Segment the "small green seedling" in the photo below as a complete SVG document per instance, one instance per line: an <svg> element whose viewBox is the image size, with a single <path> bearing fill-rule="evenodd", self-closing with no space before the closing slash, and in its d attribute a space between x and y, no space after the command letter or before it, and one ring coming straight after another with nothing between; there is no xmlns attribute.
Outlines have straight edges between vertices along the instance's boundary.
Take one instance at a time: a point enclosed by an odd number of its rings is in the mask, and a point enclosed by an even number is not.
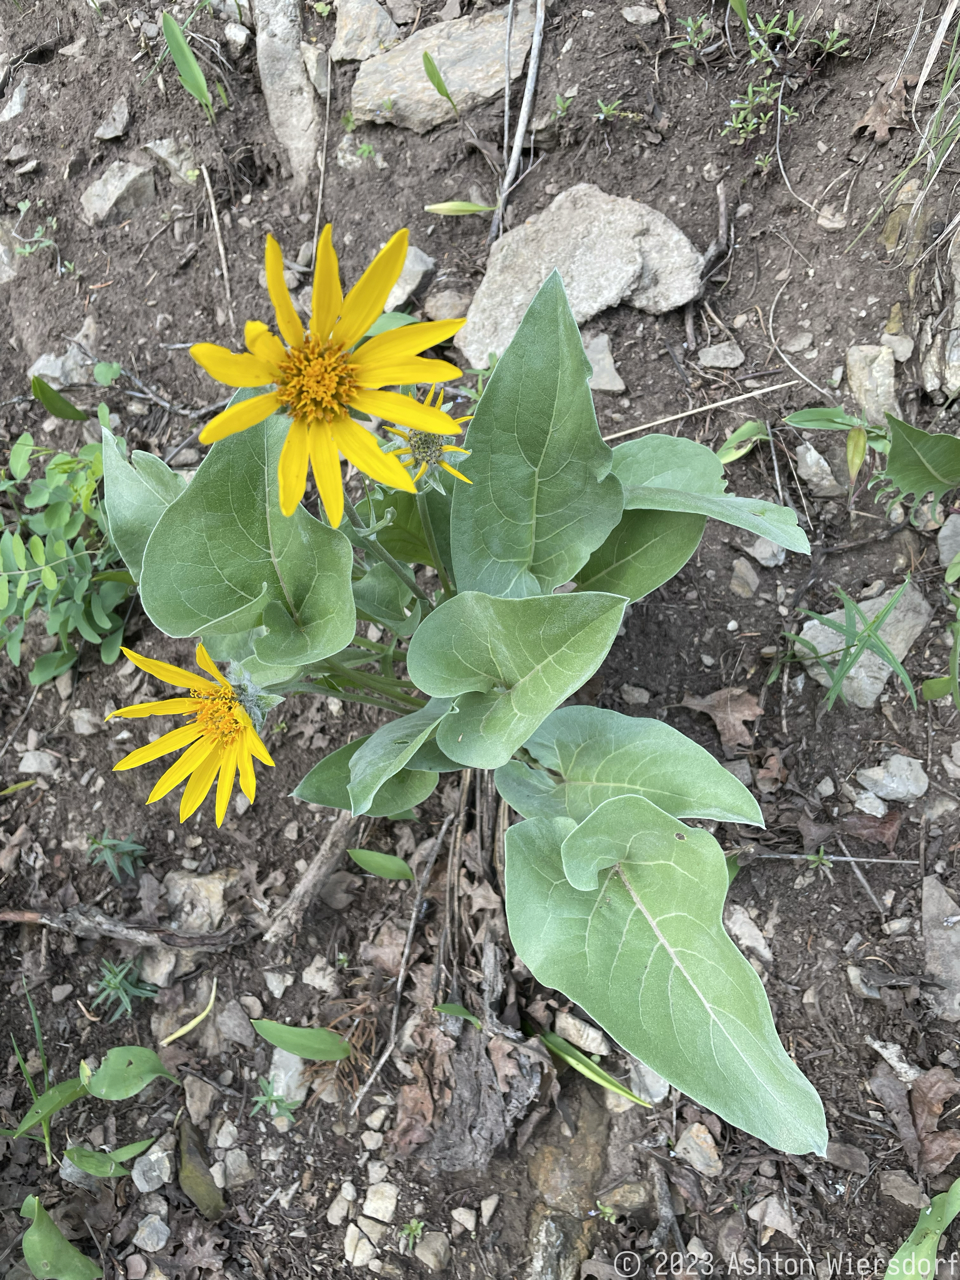
<svg viewBox="0 0 960 1280"><path fill-rule="evenodd" d="M108 362L100 361L95 364L93 372L95 381L100 385L104 387L109 387L119 378L122 372L122 366L116 362Z"/></svg>
<svg viewBox="0 0 960 1280"><path fill-rule="evenodd" d="M605 104L598 98L597 103L599 110L594 118L602 122L607 122L615 118L620 114L619 109L622 104L622 98L610 104Z"/></svg>
<svg viewBox="0 0 960 1280"><path fill-rule="evenodd" d="M343 113L341 119L344 130L347 134L354 132L357 127L357 123L352 111L348 110Z"/></svg>
<svg viewBox="0 0 960 1280"><path fill-rule="evenodd" d="M824 846L821 845L818 851L807 855L807 863L811 869L829 871L832 867L832 860L825 853Z"/></svg>
<svg viewBox="0 0 960 1280"><path fill-rule="evenodd" d="M558 92L555 98L555 108L552 114L552 118L556 119L565 117L573 101L573 96L565 97Z"/></svg>
<svg viewBox="0 0 960 1280"><path fill-rule="evenodd" d="M204 111L210 123L215 123L213 103L204 74L180 26L169 13L164 12L161 21L163 34L169 51L177 69L181 85L198 103Z"/></svg>
<svg viewBox="0 0 960 1280"><path fill-rule="evenodd" d="M592 1212L600 1217L604 1222L612 1224L616 1221L618 1215L616 1210L609 1206L604 1205L598 1200L596 1203L596 1210Z"/></svg>
<svg viewBox="0 0 960 1280"><path fill-rule="evenodd" d="M24 991L30 1012L38 1057L40 1061L44 1094L49 1090L49 1073L41 1027L36 1009L26 985L26 979L23 979ZM39 1101L40 1096L34 1084L33 1079L22 1056L15 1038L11 1032L11 1040L20 1070L35 1104ZM50 1133L49 1118L44 1118L41 1122L44 1143L49 1167L53 1162ZM3 1131L3 1136L11 1136L8 1132Z"/></svg>
<svg viewBox="0 0 960 1280"><path fill-rule="evenodd" d="M417 1242L422 1238L425 1223L413 1216L409 1221L405 1223L400 1227L399 1232L403 1244L408 1251L412 1251Z"/></svg>
<svg viewBox="0 0 960 1280"><path fill-rule="evenodd" d="M756 420L750 420L734 431L716 451L716 455L723 465L727 466L750 452L758 441L767 439L769 435L767 423Z"/></svg>
<svg viewBox="0 0 960 1280"><path fill-rule="evenodd" d="M363 142L358 144L356 148L356 155L362 159L371 159L376 155L375 147L371 144L367 142Z"/></svg>
<svg viewBox="0 0 960 1280"><path fill-rule="evenodd" d="M437 92L441 97L448 101L459 120L459 111L434 60L428 51L423 52L423 64L426 75Z"/></svg>
<svg viewBox="0 0 960 1280"><path fill-rule="evenodd" d="M809 43L821 50L821 58L830 55L840 57L847 57L850 52L848 38L842 35L837 27L834 27L826 36L823 42L811 37Z"/></svg>
<svg viewBox="0 0 960 1280"><path fill-rule="evenodd" d="M87 850L87 855L94 865L103 865L118 882L122 881L123 875L134 878L147 855L145 847L130 837L120 839L110 838L106 828L102 837L92 839Z"/></svg>
<svg viewBox="0 0 960 1280"><path fill-rule="evenodd" d="M157 999L157 986L140 980L135 960L131 959L121 965L105 960L101 961L101 975L97 985L97 993L91 1004L92 1009L104 1003L110 1013L107 1023L113 1023L123 1015L132 1016L134 999Z"/></svg>
<svg viewBox="0 0 960 1280"><path fill-rule="evenodd" d="M678 33L677 37L671 48L675 51L687 54L685 61L690 65L695 65L696 57L706 46L714 34L714 27L707 15L698 15L679 19L679 25L682 30L682 34Z"/></svg>
<svg viewBox="0 0 960 1280"><path fill-rule="evenodd" d="M773 161L775 157L773 152L762 154L757 155L754 162L761 178L766 178L772 170Z"/></svg>
<svg viewBox="0 0 960 1280"><path fill-rule="evenodd" d="M299 1101L287 1101L284 1096L273 1091L273 1081L261 1075L258 1079L261 1092L253 1097L254 1105L250 1113L251 1118L264 1108L271 1117L281 1116L293 1122L294 1118L293 1111L301 1105Z"/></svg>
<svg viewBox="0 0 960 1280"><path fill-rule="evenodd" d="M475 214L480 214L493 211L497 206L488 206L466 201L450 201L424 206L424 211L443 216L465 216Z"/></svg>
<svg viewBox="0 0 960 1280"><path fill-rule="evenodd" d="M319 0L313 6L316 13L321 17L328 17L332 9L331 4L323 2L325 0Z"/></svg>

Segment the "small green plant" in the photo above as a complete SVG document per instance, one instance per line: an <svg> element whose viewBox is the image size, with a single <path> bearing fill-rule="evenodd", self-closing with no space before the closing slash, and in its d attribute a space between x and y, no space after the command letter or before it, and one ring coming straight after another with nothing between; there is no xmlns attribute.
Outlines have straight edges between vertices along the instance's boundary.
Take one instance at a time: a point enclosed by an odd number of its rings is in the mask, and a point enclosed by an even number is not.
<svg viewBox="0 0 960 1280"><path fill-rule="evenodd" d="M113 1023L123 1015L132 1016L134 999L156 999L158 988L153 984L140 980L137 962L133 958L120 965L108 960L101 960L101 974L97 986L97 992L91 1003L91 1009L104 1004L110 1014L107 1023Z"/></svg>
<svg viewBox="0 0 960 1280"><path fill-rule="evenodd" d="M400 1227L399 1232L402 1239L405 1243L408 1250L411 1251L415 1245L422 1238L425 1223L413 1216L409 1221L405 1223Z"/></svg>
<svg viewBox="0 0 960 1280"><path fill-rule="evenodd" d="M773 152L755 156L755 165L761 178L766 178L771 170L775 156Z"/></svg>
<svg viewBox="0 0 960 1280"><path fill-rule="evenodd" d="M332 8L331 4L323 2L325 0L319 0L313 6L316 13L321 17L328 17Z"/></svg>
<svg viewBox="0 0 960 1280"><path fill-rule="evenodd" d="M140 866L147 856L145 847L132 838L118 839L109 837L109 831L105 829L103 836L91 840L86 853L94 865L103 865L118 882L122 881L124 874L131 878L135 877Z"/></svg>
<svg viewBox="0 0 960 1280"><path fill-rule="evenodd" d="M782 83L766 77L762 81L749 83L744 95L731 101L731 114L721 132L721 136L731 136L736 145L742 145L753 137L765 135L771 127L778 108L786 124L797 118L797 112L781 102Z"/></svg>
<svg viewBox="0 0 960 1280"><path fill-rule="evenodd" d="M257 1114L262 1109L266 1108L268 1115L272 1117L281 1116L293 1122L293 1112L301 1105L299 1101L288 1101L283 1095L274 1092L272 1080L260 1075L258 1081L261 1092L253 1097L254 1105L250 1113L251 1118Z"/></svg>
<svg viewBox="0 0 960 1280"><path fill-rule="evenodd" d="M565 98L562 94L558 92L555 98L555 108L552 114L552 119L556 119L565 117L573 101L573 96Z"/></svg>
<svg viewBox="0 0 960 1280"><path fill-rule="evenodd" d="M612 1224L616 1221L618 1215L616 1210L609 1206L604 1205L598 1199L596 1206L595 1214L601 1218L604 1222Z"/></svg>
<svg viewBox="0 0 960 1280"><path fill-rule="evenodd" d="M49 1073L42 1032L37 1011L24 979L24 990L31 1017L38 1057L40 1062L44 1094L49 1088ZM15 1038L11 1032L11 1039L19 1068L35 1105L40 1097ZM40 1121L47 1159L48 1167L53 1163L49 1117L45 1117ZM11 1137L6 1131L0 1131L1 1136Z"/></svg>
<svg viewBox="0 0 960 1280"><path fill-rule="evenodd" d="M343 113L341 119L342 125L346 133L351 133L355 131L357 127L357 123L352 110L348 110Z"/></svg>
<svg viewBox="0 0 960 1280"><path fill-rule="evenodd" d="M811 869L828 871L832 866L832 860L825 853L824 846L821 846L817 852L808 854L806 859L808 864Z"/></svg>
<svg viewBox="0 0 960 1280"><path fill-rule="evenodd" d="M356 155L362 159L372 159L376 154L374 146L366 141L357 145L356 150Z"/></svg>
<svg viewBox="0 0 960 1280"><path fill-rule="evenodd" d="M429 52L423 51L423 65L425 73L438 94L450 104L459 120L459 111L447 87L439 69Z"/></svg>
<svg viewBox="0 0 960 1280"><path fill-rule="evenodd" d="M620 114L619 110L623 100L619 99L612 103L606 105L598 98L597 103L599 110L594 118L602 122L608 122L616 117Z"/></svg>
<svg viewBox="0 0 960 1280"><path fill-rule="evenodd" d="M203 72L181 28L173 17L168 13L164 12L161 19L162 30L168 49L177 69L181 85L201 106L209 122L213 124L215 119L213 101ZM221 97L225 102L225 97L221 88Z"/></svg>
<svg viewBox="0 0 960 1280"><path fill-rule="evenodd" d="M811 37L808 43L821 50L821 58L830 55L840 57L847 57L850 52L848 38L842 35L839 29L834 27L825 37L822 41Z"/></svg>
<svg viewBox="0 0 960 1280"><path fill-rule="evenodd" d="M44 248L57 248L56 242L47 235L47 231L55 231L58 225L56 217L49 215L44 218L42 223L36 227L33 235L28 238L23 237L18 234L19 226L26 214L32 206L32 202L28 199L24 199L16 204L21 216L12 233L19 242L15 247L15 254L22 256L28 256ZM42 206L44 201L40 200L37 207Z"/></svg>
<svg viewBox="0 0 960 1280"><path fill-rule="evenodd" d="M677 37L671 48L675 51L686 54L685 62L693 66L697 60L696 56L705 48L714 34L715 29L706 14L678 19L682 34L678 32Z"/></svg>

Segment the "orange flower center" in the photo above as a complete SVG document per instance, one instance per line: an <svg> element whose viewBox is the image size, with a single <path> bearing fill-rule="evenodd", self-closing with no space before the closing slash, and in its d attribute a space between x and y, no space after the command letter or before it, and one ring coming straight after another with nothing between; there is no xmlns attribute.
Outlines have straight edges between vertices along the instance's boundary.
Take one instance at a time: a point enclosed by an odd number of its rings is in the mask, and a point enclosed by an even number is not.
<svg viewBox="0 0 960 1280"><path fill-rule="evenodd" d="M352 396L359 388L355 369L341 346L307 335L302 347L289 349L279 368L280 376L277 383L277 395L293 417L329 422L346 414Z"/></svg>
<svg viewBox="0 0 960 1280"><path fill-rule="evenodd" d="M196 713L195 722L205 738L213 742L218 749L222 751L239 739L243 734L248 722L247 714L231 689L224 688L213 694L197 693L196 698L200 704Z"/></svg>

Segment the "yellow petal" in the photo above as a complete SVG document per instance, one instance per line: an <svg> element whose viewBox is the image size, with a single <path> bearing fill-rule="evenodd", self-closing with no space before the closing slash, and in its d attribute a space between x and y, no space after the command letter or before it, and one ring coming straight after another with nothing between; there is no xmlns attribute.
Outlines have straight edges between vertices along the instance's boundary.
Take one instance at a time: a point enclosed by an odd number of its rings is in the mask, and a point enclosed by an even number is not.
<svg viewBox="0 0 960 1280"><path fill-rule="evenodd" d="M292 516L303 498L306 486L308 459L308 429L303 419L297 419L291 424L282 449L278 465L279 497L281 509L285 516Z"/></svg>
<svg viewBox="0 0 960 1280"><path fill-rule="evenodd" d="M281 335L289 347L303 347L304 335L302 324L294 308L283 274L283 257L281 248L272 235L267 235L265 252L265 268L269 295L274 308L278 327Z"/></svg>
<svg viewBox="0 0 960 1280"><path fill-rule="evenodd" d="M337 445L346 458L360 470L375 480L409 492L415 492L415 486L408 473L394 454L384 453L380 448L375 437L361 425L350 419L340 419L333 424L333 434Z"/></svg>
<svg viewBox="0 0 960 1280"><path fill-rule="evenodd" d="M271 767L275 767L275 763L269 753L256 731L251 728L246 734L244 739L252 755L263 763Z"/></svg>
<svg viewBox="0 0 960 1280"><path fill-rule="evenodd" d="M341 470L338 450L330 424L318 423L310 427L308 441L309 453L314 477L327 518L333 528L338 528L343 518L344 503Z"/></svg>
<svg viewBox="0 0 960 1280"><path fill-rule="evenodd" d="M180 823L185 822L196 810L206 797L216 777L223 758L219 751L212 749L210 753L192 773L185 786L180 805Z"/></svg>
<svg viewBox="0 0 960 1280"><path fill-rule="evenodd" d="M232 688L229 681L222 675L214 663L202 642L198 642L195 658L196 658L197 665L214 677L221 686L227 688Z"/></svg>
<svg viewBox="0 0 960 1280"><path fill-rule="evenodd" d="M329 339L342 307L343 298L339 275L338 258L332 242L332 224L327 224L322 232L317 246L312 295L312 312L310 322L310 330L313 335L323 340Z"/></svg>
<svg viewBox="0 0 960 1280"><path fill-rule="evenodd" d="M281 407L281 402L276 393L269 393L241 401L229 407L213 418L201 431L199 438L201 444L212 444L231 435L260 423Z"/></svg>
<svg viewBox="0 0 960 1280"><path fill-rule="evenodd" d="M404 229L395 234L378 254L348 294L344 302L340 318L333 331L332 340L346 348L350 348L362 337L373 322L382 314L387 297L399 277L406 257L408 242L408 231Z"/></svg>
<svg viewBox="0 0 960 1280"><path fill-rule="evenodd" d="M153 803L162 798L194 771L205 758L212 753L216 756L216 749L207 737L201 736L163 773L148 796L147 803Z"/></svg>
<svg viewBox="0 0 960 1280"><path fill-rule="evenodd" d="M460 472L445 462L441 460L439 464L442 469L443 469L451 475L469 484L473 482Z"/></svg>
<svg viewBox="0 0 960 1280"><path fill-rule="evenodd" d="M252 354L236 354L223 347L208 342L191 345L190 355L213 379L232 387L257 387L272 384L275 380L275 372Z"/></svg>
<svg viewBox="0 0 960 1280"><path fill-rule="evenodd" d="M187 671L180 667L140 655L122 646L121 651L134 665L159 679L176 687L197 688L207 690L216 687L203 677Z"/></svg>
<svg viewBox="0 0 960 1280"><path fill-rule="evenodd" d="M245 325L245 343L249 351L262 363L272 367L275 372L279 372L279 367L287 357L287 349L279 338L262 322L250 321Z"/></svg>
<svg viewBox="0 0 960 1280"><path fill-rule="evenodd" d="M115 716L123 718L142 718L155 715L191 714L197 711L202 704L199 699L182 697L143 703L113 711L107 718L111 718Z"/></svg>
<svg viewBox="0 0 960 1280"><path fill-rule="evenodd" d="M388 386L407 385L432 381L447 381L459 377L461 371L452 364L442 361L411 356L398 360L385 360L378 364L370 364L357 370L356 379L362 388L378 388Z"/></svg>
<svg viewBox="0 0 960 1280"><path fill-rule="evenodd" d="M238 743L234 742L228 746L224 753L220 768L216 797L216 806L215 811L217 827L221 826L231 797L238 759Z"/></svg>
<svg viewBox="0 0 960 1280"><path fill-rule="evenodd" d="M386 362L395 363L444 342L458 332L466 320L458 319L405 325L378 335L364 343L351 355L352 362L361 370L366 364L377 365Z"/></svg>
<svg viewBox="0 0 960 1280"><path fill-rule="evenodd" d="M446 435L457 435L461 430L456 421L437 408L422 404L412 397L389 391L365 389L354 393L350 398L350 406L369 414L384 418L403 426L417 430Z"/></svg>
<svg viewBox="0 0 960 1280"><path fill-rule="evenodd" d="M195 724L191 723L162 735L156 742L150 743L131 752L114 766L114 771L123 771L141 766L165 755L189 746L201 736L202 732Z"/></svg>
<svg viewBox="0 0 960 1280"><path fill-rule="evenodd" d="M256 779L249 745L245 737L238 754L238 761L241 790L250 802L254 803L256 792Z"/></svg>

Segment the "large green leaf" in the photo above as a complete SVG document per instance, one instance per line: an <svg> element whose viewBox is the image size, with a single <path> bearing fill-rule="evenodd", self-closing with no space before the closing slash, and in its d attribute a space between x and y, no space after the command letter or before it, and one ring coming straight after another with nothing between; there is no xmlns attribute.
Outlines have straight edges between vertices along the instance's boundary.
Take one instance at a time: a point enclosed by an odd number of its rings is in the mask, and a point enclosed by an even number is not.
<svg viewBox="0 0 960 1280"><path fill-rule="evenodd" d="M107 1051L99 1067L88 1082L89 1093L99 1098L112 1101L124 1100L137 1094L156 1078L161 1077L178 1083L177 1078L163 1064L156 1052L149 1048L137 1046L117 1046Z"/></svg>
<svg viewBox="0 0 960 1280"><path fill-rule="evenodd" d="M886 465L879 478L881 494L905 502L912 516L928 494L932 494L931 509L935 508L944 494L960 485L960 439L950 434L930 434L887 414L887 421L891 435L891 445Z"/></svg>
<svg viewBox="0 0 960 1280"><path fill-rule="evenodd" d="M269 1043L307 1060L316 1061L337 1061L347 1059L351 1052L349 1042L326 1028L290 1026L270 1020L253 1020L252 1027Z"/></svg>
<svg viewBox="0 0 960 1280"><path fill-rule="evenodd" d="M96 1280L104 1274L97 1264L68 1241L35 1196L30 1194L23 1202L19 1215L32 1221L24 1235L22 1243L24 1259L33 1276L40 1280Z"/></svg>
<svg viewBox="0 0 960 1280"><path fill-rule="evenodd" d="M724 493L723 464L706 448L693 442L668 436L650 436L615 447L613 451L613 470L623 486L625 509L635 509L690 513L713 518L751 531L793 551L809 553L809 543L792 510L758 499L745 499Z"/></svg>
<svg viewBox="0 0 960 1280"><path fill-rule="evenodd" d="M637 795L609 800L578 827L571 819L532 819L513 826L506 833L505 902L511 938L519 955L539 981L576 1001L620 1044L698 1102L781 1151L823 1153L828 1138L820 1099L781 1046L760 979L725 933L720 919L728 878L722 850L705 831L685 826Z"/></svg>
<svg viewBox="0 0 960 1280"><path fill-rule="evenodd" d="M54 1114L86 1094L88 1090L79 1078L72 1078L51 1087L33 1103L19 1124L13 1136L18 1138L37 1125L49 1120Z"/></svg>
<svg viewBox="0 0 960 1280"><path fill-rule="evenodd" d="M616 527L574 577L579 590L604 591L624 595L632 602L640 599L673 577L693 555L699 545L706 523L705 517L683 513L637 510L626 510Z"/></svg>
<svg viewBox="0 0 960 1280"><path fill-rule="evenodd" d="M517 332L486 385L468 433L471 485L457 485L453 501L452 565L459 590L480 590L496 596L522 597L547 593L570 579L616 525L622 512L622 496L617 479L610 474L612 453L599 434L588 382L591 372L559 275L554 271L533 300Z"/></svg>
<svg viewBox="0 0 960 1280"><path fill-rule="evenodd" d="M353 552L346 536L310 516L301 505L288 519L279 508L277 465L289 425L285 417L276 416L214 445L184 494L161 515L144 552L142 600L150 619L168 635L179 637L208 633L234 633L263 624L268 632L254 641L255 654L265 664L285 666L315 662L346 647L356 630L351 583Z"/></svg>
<svg viewBox="0 0 960 1280"><path fill-rule="evenodd" d="M759 805L744 785L700 746L660 720L625 716L613 711L587 706L570 706L556 709L524 744L524 752L536 761L536 766L514 759L496 771L495 783L503 798L524 817L569 817L579 824L610 797L638 794L672 816L764 825Z"/></svg>
<svg viewBox="0 0 960 1280"><path fill-rule="evenodd" d="M446 602L423 622L410 642L407 661L410 677L427 695L456 699L457 714L442 721L436 735L438 746L453 761L482 769L502 766L552 710L577 690L599 668L619 628L625 602L623 597L601 593L564 594L505 600L477 592L464 592Z"/></svg>
<svg viewBox="0 0 960 1280"><path fill-rule="evenodd" d="M353 757L369 739L371 735L365 735L331 753L318 762L303 779L293 793L296 798L329 807L351 810L351 803L348 787L350 779L350 763ZM439 780L437 771L403 768L386 779L363 812L370 817L386 817L408 810L431 794Z"/></svg>
<svg viewBox="0 0 960 1280"><path fill-rule="evenodd" d="M129 1173L123 1162L136 1157L153 1145L155 1140L153 1137L124 1146L108 1153L83 1147L73 1147L68 1149L65 1154L77 1168L96 1177L102 1178L125 1176Z"/></svg>
<svg viewBox="0 0 960 1280"><path fill-rule="evenodd" d="M353 587L355 603L359 616L387 628L395 634L402 636L409 635L419 622L420 614L419 602L407 615L405 609L413 598L413 594L386 564L376 563Z"/></svg>
<svg viewBox="0 0 960 1280"><path fill-rule="evenodd" d="M184 492L186 485L184 478L171 470L155 455L140 451L133 451L131 463L126 461L122 443L104 426L102 452L103 464L104 502L110 535L132 576L137 580L141 577L143 556L147 541L164 511Z"/></svg>
<svg viewBox="0 0 960 1280"><path fill-rule="evenodd" d="M368 807L387 780L401 770L426 740L432 736L437 725L451 714L451 702L444 698L434 698L422 709L383 725L365 741L350 761L350 780L348 787L352 811L356 814L368 812Z"/></svg>

